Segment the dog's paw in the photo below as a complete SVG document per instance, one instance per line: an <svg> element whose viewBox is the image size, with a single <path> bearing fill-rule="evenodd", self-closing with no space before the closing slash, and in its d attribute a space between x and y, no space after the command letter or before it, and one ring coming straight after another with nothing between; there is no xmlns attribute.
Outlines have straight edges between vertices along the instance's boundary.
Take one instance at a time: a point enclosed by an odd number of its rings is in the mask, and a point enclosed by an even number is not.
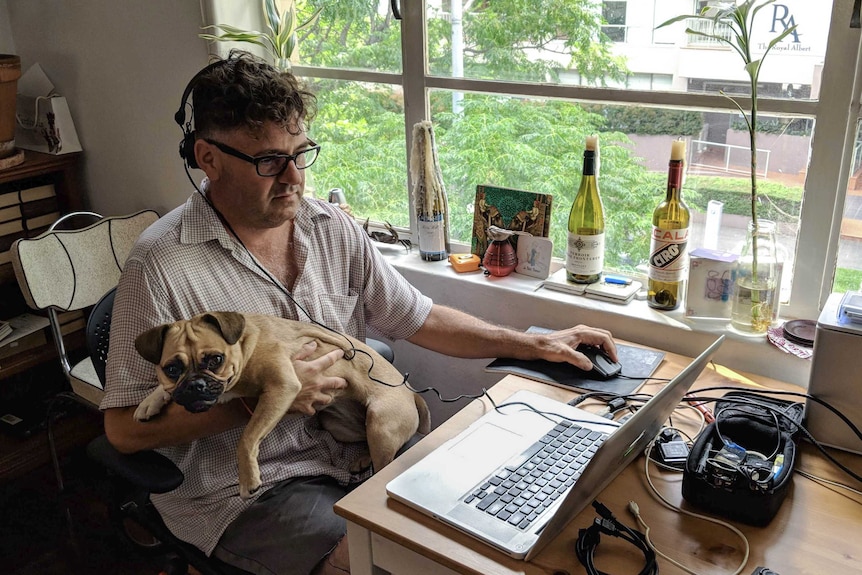
<svg viewBox="0 0 862 575"><path fill-rule="evenodd" d="M139 404L134 413L135 420L140 421L146 421L158 414L161 410L171 399L171 395L161 388L157 388Z"/></svg>
<svg viewBox="0 0 862 575"><path fill-rule="evenodd" d="M252 489L247 489L241 486L240 489L240 497L247 500L254 496L260 488L259 483L258 486Z"/></svg>
<svg viewBox="0 0 862 575"><path fill-rule="evenodd" d="M362 472L371 467L372 463L372 459L370 454L364 454L353 461L349 467L350 472L353 474L357 474Z"/></svg>
<svg viewBox="0 0 862 575"><path fill-rule="evenodd" d="M255 495L260 488L262 483L258 475L256 479L253 479L247 484L241 480L240 483L240 497L243 499L248 499Z"/></svg>
<svg viewBox="0 0 862 575"><path fill-rule="evenodd" d="M256 459L246 465L240 464L238 469L240 494L241 498L248 499L254 495L259 489L262 484L259 467L256 465Z"/></svg>

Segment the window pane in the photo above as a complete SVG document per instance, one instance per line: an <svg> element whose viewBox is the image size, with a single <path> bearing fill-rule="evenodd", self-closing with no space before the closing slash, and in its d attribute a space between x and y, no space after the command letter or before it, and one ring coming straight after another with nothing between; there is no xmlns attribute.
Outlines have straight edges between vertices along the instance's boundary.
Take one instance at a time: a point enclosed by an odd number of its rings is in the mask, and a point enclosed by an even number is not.
<svg viewBox="0 0 862 575"><path fill-rule="evenodd" d="M372 220L388 222L395 226L409 227L409 214L407 188L407 169L404 139L404 112L400 86L317 79L311 85L318 97L319 112L309 130L311 137L321 145L320 157L310 169L308 186L317 198L326 198L328 190L334 187L342 188L358 220L363 221L370 216Z"/></svg>
<svg viewBox="0 0 862 575"><path fill-rule="evenodd" d="M747 94L746 76L738 54L725 44L685 32L687 27L708 32L702 21L690 19L657 30L655 26L680 13L682 3L673 3L676 11L668 12L670 3L609 1L601 4L579 0L547 0L540 10L524 11L522 0L496 0L492 2L474 2L429 0L426 4L429 70L435 76L624 87L627 75L660 75L673 77L673 82L648 88L654 90L716 93L721 90ZM825 52L832 0L788 0L768 5L756 15L752 40L754 56L760 56L769 40L793 24L799 25L795 32L772 48L761 75L760 96L800 99L816 99ZM696 11L693 1L686 9Z"/></svg>
<svg viewBox="0 0 862 575"><path fill-rule="evenodd" d="M400 73L402 69L401 56L401 25L392 16L388 0L340 0L336 2L311 1L299 3L299 21L303 22L313 15L315 9L322 6L323 10L315 24L305 31L299 33L299 63L310 66L343 68L395 73Z"/></svg>
<svg viewBox="0 0 862 575"><path fill-rule="evenodd" d="M449 198L452 239L470 243L476 184L485 184L553 195L551 233L556 257L564 257L568 213L580 182L584 139L590 133L601 133L599 184L606 216L606 266L624 271L642 270L648 254L652 211L665 195L670 142L680 136L688 140L688 168L683 197L693 211L692 247L702 246L739 252L751 213L748 136L736 113L571 103L549 100L466 94L460 102L463 112L451 113L452 92L435 91L431 94L441 165ZM762 117L758 140L759 216L779 222L779 242L786 257L785 293L789 293L792 264L812 128L810 120ZM721 202L720 222L711 218L717 230L715 234L705 232L709 201Z"/></svg>
<svg viewBox="0 0 862 575"><path fill-rule="evenodd" d="M602 31L613 42L626 42L626 1L604 1L602 4L602 16L606 25L602 27Z"/></svg>
<svg viewBox="0 0 862 575"><path fill-rule="evenodd" d="M607 24L616 25L626 25L626 1L604 1L602 4L602 14Z"/></svg>
<svg viewBox="0 0 862 575"><path fill-rule="evenodd" d="M857 125L853 158L845 202L844 214L841 226L841 231L838 254L838 263L833 286L833 291L842 293L848 290L862 290L862 120Z"/></svg>

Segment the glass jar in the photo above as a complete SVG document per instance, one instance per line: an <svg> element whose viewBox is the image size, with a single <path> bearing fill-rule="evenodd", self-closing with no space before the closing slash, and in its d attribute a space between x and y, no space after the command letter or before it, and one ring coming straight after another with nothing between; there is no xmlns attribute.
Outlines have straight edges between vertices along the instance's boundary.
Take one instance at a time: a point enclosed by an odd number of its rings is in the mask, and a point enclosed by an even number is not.
<svg viewBox="0 0 862 575"><path fill-rule="evenodd" d="M780 258L776 241L776 225L773 221L758 219L756 226L753 221L749 223L744 245L734 271L731 319L730 328L739 333L758 336L766 334L768 327L776 321L778 314L778 304L780 292Z"/></svg>

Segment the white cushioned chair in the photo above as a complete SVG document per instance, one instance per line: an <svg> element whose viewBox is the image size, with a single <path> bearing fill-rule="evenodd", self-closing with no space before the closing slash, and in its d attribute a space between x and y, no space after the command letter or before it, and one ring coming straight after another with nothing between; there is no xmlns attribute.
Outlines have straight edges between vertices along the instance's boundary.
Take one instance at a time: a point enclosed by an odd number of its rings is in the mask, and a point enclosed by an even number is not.
<svg viewBox="0 0 862 575"><path fill-rule="evenodd" d="M64 345L59 313L82 310L86 313L107 292L117 285L125 261L138 236L160 216L154 211L146 210L125 216L105 217L90 225L80 229L52 229L34 238L17 240L10 250L16 278L28 306L36 310L47 310L62 369L74 393L83 400L97 406L105 393L89 356L74 365L71 364Z"/></svg>

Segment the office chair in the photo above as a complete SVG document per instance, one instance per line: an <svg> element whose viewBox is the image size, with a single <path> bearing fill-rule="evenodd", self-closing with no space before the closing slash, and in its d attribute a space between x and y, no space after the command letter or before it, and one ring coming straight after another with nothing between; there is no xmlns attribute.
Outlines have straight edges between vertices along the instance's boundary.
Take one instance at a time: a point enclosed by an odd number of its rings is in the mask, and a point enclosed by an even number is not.
<svg viewBox="0 0 862 575"><path fill-rule="evenodd" d="M108 495L109 516L115 531L136 548L144 553L165 554L167 558L164 572L170 575L185 574L190 564L204 575L231 575L235 573L215 558L209 558L195 546L188 544L174 536L165 525L149 498L151 493L165 493L178 487L184 479L182 472L166 457L154 451L144 451L133 454L121 454L110 443L104 434L91 441L87 448L88 456L108 470L111 477ZM86 341L95 372L104 386L110 331L110 322L116 288L109 291L92 309L86 329ZM141 530L130 526L128 522L136 524L152 537L142 536Z"/></svg>

